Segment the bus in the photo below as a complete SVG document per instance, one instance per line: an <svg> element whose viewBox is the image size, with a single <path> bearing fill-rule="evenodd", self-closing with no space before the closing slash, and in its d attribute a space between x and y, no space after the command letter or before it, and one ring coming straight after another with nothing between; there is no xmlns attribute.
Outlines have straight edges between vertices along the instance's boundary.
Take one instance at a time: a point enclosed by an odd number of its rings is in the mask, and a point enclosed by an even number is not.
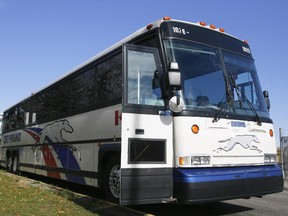
<svg viewBox="0 0 288 216"><path fill-rule="evenodd" d="M225 32L223 28L217 28L204 22L194 23L164 17L149 24L72 70L59 79L3 112L3 128L0 158L1 165L12 173L26 172L100 188L105 194L109 201L125 205L160 203L199 203L257 196L257 197L283 191L283 178L281 169L277 164L276 158L277 154L273 123L269 115L270 104L268 91L261 90L251 50L247 42L236 38Z"/></svg>

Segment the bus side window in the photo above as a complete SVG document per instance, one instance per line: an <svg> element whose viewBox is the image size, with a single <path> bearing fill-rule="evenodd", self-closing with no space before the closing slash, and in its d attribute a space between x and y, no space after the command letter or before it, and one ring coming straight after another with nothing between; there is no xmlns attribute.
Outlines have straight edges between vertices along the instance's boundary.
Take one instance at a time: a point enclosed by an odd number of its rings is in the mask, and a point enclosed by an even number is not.
<svg viewBox="0 0 288 216"><path fill-rule="evenodd" d="M26 117L25 113L25 109L22 107L18 107L16 112L17 116L17 120L16 118L17 124L17 128L21 128L24 127L25 121L26 123L25 117Z"/></svg>
<svg viewBox="0 0 288 216"><path fill-rule="evenodd" d="M25 125L28 125L29 123L29 117L30 113L28 112L26 112L25 115Z"/></svg>
<svg viewBox="0 0 288 216"><path fill-rule="evenodd" d="M32 113L32 119L31 123L35 123L37 119L36 118L36 113Z"/></svg>

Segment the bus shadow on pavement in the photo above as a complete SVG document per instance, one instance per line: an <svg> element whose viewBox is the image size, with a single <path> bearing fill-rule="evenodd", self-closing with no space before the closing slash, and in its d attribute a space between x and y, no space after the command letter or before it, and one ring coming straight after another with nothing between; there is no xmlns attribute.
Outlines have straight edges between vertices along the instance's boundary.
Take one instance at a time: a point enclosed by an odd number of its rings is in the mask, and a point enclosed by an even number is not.
<svg viewBox="0 0 288 216"><path fill-rule="evenodd" d="M183 216L200 215L227 215L244 212L253 210L252 208L244 207L246 206L236 205L232 204L223 202L214 202L216 203L198 204L183 205L179 204L160 204L148 205L130 206L132 209L143 212L147 212L148 214L160 216L172 216L179 215Z"/></svg>

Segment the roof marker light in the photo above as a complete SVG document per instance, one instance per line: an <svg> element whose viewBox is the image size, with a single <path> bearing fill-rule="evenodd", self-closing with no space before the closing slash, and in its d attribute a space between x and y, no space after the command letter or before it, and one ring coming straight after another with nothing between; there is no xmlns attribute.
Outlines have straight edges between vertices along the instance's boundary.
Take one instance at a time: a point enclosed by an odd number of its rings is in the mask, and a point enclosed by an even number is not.
<svg viewBox="0 0 288 216"><path fill-rule="evenodd" d="M210 28L215 29L216 29L216 26L214 24L210 24Z"/></svg>
<svg viewBox="0 0 288 216"><path fill-rule="evenodd" d="M150 30L153 26L153 24L148 24L146 27L147 30Z"/></svg>
<svg viewBox="0 0 288 216"><path fill-rule="evenodd" d="M225 32L224 28L221 28L220 26L219 31L223 33Z"/></svg>
<svg viewBox="0 0 288 216"><path fill-rule="evenodd" d="M242 41L248 45L248 41L246 40L244 40Z"/></svg>
<svg viewBox="0 0 288 216"><path fill-rule="evenodd" d="M171 17L169 16L164 16L163 19L163 20L167 21L165 20L171 20Z"/></svg>
<svg viewBox="0 0 288 216"><path fill-rule="evenodd" d="M201 21L198 23L202 26L206 26L206 23L202 21Z"/></svg>

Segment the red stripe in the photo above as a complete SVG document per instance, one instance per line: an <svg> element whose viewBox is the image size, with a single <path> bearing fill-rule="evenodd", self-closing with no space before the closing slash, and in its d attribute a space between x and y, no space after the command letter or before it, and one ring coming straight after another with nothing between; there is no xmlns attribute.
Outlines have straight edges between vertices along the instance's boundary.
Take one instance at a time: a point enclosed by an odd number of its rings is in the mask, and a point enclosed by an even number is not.
<svg viewBox="0 0 288 216"><path fill-rule="evenodd" d="M42 148L42 152L46 166L51 167L57 167L57 164L52 153L49 148L48 145L44 145ZM47 171L47 176L60 179L61 177L59 172L57 172Z"/></svg>

